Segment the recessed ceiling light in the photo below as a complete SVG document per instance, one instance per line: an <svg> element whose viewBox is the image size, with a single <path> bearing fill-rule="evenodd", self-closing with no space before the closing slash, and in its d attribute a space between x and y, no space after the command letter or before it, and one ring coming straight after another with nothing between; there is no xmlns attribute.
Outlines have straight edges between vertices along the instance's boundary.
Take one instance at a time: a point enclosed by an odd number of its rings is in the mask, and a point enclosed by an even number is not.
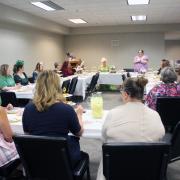
<svg viewBox="0 0 180 180"><path fill-rule="evenodd" d="M68 20L76 24L82 24L87 23L87 22L81 19L70 19Z"/></svg>
<svg viewBox="0 0 180 180"><path fill-rule="evenodd" d="M36 1L34 1L30 3L38 7L48 11L60 10L64 10L65 9L60 6L56 4L51 1L41 1L43 2L39 1L34 2Z"/></svg>
<svg viewBox="0 0 180 180"><path fill-rule="evenodd" d="M150 0L127 0L128 5L146 5L150 3Z"/></svg>
<svg viewBox="0 0 180 180"><path fill-rule="evenodd" d="M146 21L147 20L147 16L145 15L140 15L136 16L131 16L131 20L134 21Z"/></svg>

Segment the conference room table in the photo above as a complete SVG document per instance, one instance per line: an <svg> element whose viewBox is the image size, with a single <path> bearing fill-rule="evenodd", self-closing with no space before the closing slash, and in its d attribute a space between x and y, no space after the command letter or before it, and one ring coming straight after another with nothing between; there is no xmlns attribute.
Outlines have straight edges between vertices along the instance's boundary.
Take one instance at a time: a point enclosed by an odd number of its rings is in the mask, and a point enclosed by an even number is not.
<svg viewBox="0 0 180 180"><path fill-rule="evenodd" d="M99 77L98 84L102 84L117 85L121 85L123 82L122 78L122 74L126 74L125 72L121 73L123 72L115 73L105 72L101 72L99 75Z"/></svg>
<svg viewBox="0 0 180 180"><path fill-rule="evenodd" d="M84 131L82 137L89 138L101 139L101 132L103 124L108 113L108 110L104 110L103 113L103 117L99 119L94 118L93 119L91 110L86 110L84 114L83 112ZM24 133L22 125L22 116L24 109L22 108L14 108L13 110L7 111L8 119L10 123L12 129L14 133L19 134L24 134Z"/></svg>
<svg viewBox="0 0 180 180"><path fill-rule="evenodd" d="M83 100L85 99L86 94L86 90L91 81L92 77L95 73L96 72L92 72L90 73L86 73L82 74L74 75L68 77L62 78L60 76L61 84L59 85L62 85L62 82L67 80L71 80L74 77L78 77L78 80L74 94L76 96L82 96ZM99 76L98 84L106 84L117 85L121 85L122 83L122 74L124 73L100 73ZM35 84L30 84L26 86L23 86L19 89L15 90L12 91L15 92L17 98L20 99L32 99L33 97Z"/></svg>
<svg viewBox="0 0 180 180"><path fill-rule="evenodd" d="M73 78L78 76L78 80L74 94L76 96L82 96L84 100L85 99L85 95L86 89L91 80L93 75L95 74L93 73L88 73L90 74L82 75L75 75L63 78L60 78L60 82L61 82L60 86L62 85L63 81L70 80ZM17 98L20 99L33 99L35 84L30 84L26 86L22 86L20 89L14 90L12 91L15 92Z"/></svg>

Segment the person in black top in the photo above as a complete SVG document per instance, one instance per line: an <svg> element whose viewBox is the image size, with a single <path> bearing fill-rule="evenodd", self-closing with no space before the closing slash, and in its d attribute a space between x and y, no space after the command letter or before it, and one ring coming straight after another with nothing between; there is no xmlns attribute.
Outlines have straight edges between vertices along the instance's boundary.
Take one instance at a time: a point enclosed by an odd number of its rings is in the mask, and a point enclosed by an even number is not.
<svg viewBox="0 0 180 180"><path fill-rule="evenodd" d="M24 71L24 61L20 60L18 60L14 66L13 70L14 74L14 79L16 84L20 84L24 86L29 84L28 78L25 72Z"/></svg>
<svg viewBox="0 0 180 180"><path fill-rule="evenodd" d="M158 70L158 74L157 72L158 76L160 74L162 69L166 67L170 67L170 63L169 60L163 59L161 61L161 66Z"/></svg>
<svg viewBox="0 0 180 180"><path fill-rule="evenodd" d="M71 159L74 165L80 160L81 156L80 148L79 143L79 136L81 136L83 132L83 126L82 117L83 109L80 105L74 110L71 106L64 103L64 99L61 92L60 80L57 74L53 71L45 70L38 76L35 88L35 92L33 102L28 104L25 108L22 121L23 125L24 132L28 133L33 135L46 136L64 137L68 139L69 144L69 148ZM69 131L77 137L68 136Z"/></svg>

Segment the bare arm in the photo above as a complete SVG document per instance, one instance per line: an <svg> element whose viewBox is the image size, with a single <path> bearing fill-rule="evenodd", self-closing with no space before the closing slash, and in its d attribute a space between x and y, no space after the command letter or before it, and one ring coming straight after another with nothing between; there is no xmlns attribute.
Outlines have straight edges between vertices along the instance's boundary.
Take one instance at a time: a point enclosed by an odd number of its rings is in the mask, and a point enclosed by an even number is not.
<svg viewBox="0 0 180 180"><path fill-rule="evenodd" d="M7 86L2 88L2 90L7 91L19 89L21 86L20 84L16 84L16 85L11 87L7 87Z"/></svg>
<svg viewBox="0 0 180 180"><path fill-rule="evenodd" d="M0 107L0 130L2 133L4 137L4 138L7 142L11 142L13 141L12 138L13 133L10 126L7 116L5 109L2 107Z"/></svg>
<svg viewBox="0 0 180 180"><path fill-rule="evenodd" d="M82 106L78 106L75 110L77 114L79 122L81 128L79 132L75 135L80 136L83 134L84 130L82 118L82 115L84 110Z"/></svg>
<svg viewBox="0 0 180 180"><path fill-rule="evenodd" d="M135 55L134 62L135 63L141 62L140 58L139 58L136 56Z"/></svg>
<svg viewBox="0 0 180 180"><path fill-rule="evenodd" d="M145 56L141 59L141 63L146 64L148 63L148 58L149 57Z"/></svg>

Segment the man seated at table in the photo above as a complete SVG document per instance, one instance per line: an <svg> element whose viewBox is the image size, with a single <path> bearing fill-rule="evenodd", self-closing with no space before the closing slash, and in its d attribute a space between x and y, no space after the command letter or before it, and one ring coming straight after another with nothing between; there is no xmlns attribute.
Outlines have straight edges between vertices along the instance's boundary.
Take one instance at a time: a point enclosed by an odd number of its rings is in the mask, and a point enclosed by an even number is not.
<svg viewBox="0 0 180 180"><path fill-rule="evenodd" d="M160 118L159 114L155 111L149 108L142 103L144 92L144 88L148 81L142 77L140 78L130 78L126 79L122 86L121 95L124 104L113 109L109 112L105 120L102 130L102 134L103 142L156 142L162 139L165 133L165 130ZM105 180L104 175L103 177L102 161L101 161L98 173L97 180Z"/></svg>

